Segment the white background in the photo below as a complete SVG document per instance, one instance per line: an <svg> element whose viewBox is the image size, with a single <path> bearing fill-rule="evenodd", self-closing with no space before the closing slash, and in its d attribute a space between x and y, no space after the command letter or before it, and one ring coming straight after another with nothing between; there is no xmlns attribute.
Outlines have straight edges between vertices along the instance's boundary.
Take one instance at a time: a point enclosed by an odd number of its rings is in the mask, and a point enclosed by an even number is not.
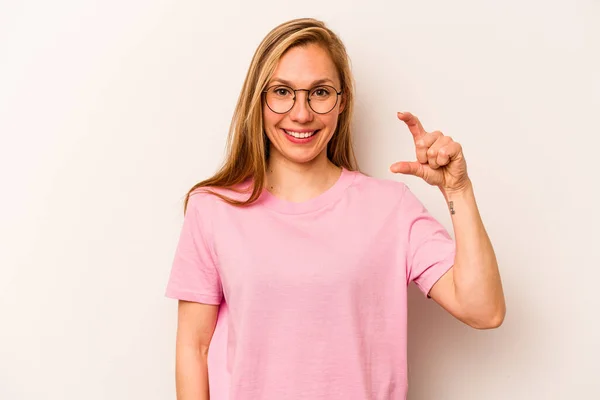
<svg viewBox="0 0 600 400"><path fill-rule="evenodd" d="M355 130L360 166L369 175L406 181L437 218L452 229L440 191L413 178L390 174L387 167L395 161L415 159L410 134L394 113L407 109L420 117L427 130L441 130L463 144L482 215L497 252L509 310L504 325L496 331L477 331L462 325L412 287L409 330L410 400L600 399L598 327L599 227L600 83L600 4L597 0L527 1L424 0L416 1L224 1L2 1L0 5L0 399L94 400L99 399L174 399L174 347L177 302L163 297L181 221L183 195L194 184L214 172L221 161L229 123L251 56L261 39L273 26L292 18L310 16L322 19L344 39L353 62L357 92Z"/></svg>

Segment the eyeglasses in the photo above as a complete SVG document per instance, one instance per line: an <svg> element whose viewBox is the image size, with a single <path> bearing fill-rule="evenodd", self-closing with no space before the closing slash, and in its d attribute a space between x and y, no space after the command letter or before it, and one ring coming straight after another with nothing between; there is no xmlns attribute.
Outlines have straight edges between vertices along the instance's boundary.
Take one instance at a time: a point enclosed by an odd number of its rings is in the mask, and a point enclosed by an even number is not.
<svg viewBox="0 0 600 400"><path fill-rule="evenodd" d="M296 92L303 91L307 91L307 101L310 108L317 114L326 114L332 111L337 104L339 96L343 91L338 91L333 87L328 85L324 85L309 89L293 89L284 85L274 85L263 91L266 103L270 110L278 114L284 114L288 112L294 107L296 99Z"/></svg>

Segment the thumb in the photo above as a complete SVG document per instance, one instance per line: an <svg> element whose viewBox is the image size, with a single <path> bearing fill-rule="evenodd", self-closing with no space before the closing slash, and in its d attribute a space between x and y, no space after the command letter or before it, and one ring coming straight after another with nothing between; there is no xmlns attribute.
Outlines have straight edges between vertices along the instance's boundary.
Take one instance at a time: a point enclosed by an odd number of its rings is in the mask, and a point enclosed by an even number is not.
<svg viewBox="0 0 600 400"><path fill-rule="evenodd" d="M393 164L392 164L390 168L391 172L404 174L417 176L423 178L423 167L421 163L417 162L398 162Z"/></svg>

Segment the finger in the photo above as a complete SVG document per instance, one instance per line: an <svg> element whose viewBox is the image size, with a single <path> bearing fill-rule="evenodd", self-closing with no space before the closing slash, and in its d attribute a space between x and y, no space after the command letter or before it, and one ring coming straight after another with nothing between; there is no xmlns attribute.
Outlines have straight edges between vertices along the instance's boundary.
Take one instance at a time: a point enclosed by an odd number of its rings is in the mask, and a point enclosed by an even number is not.
<svg viewBox="0 0 600 400"><path fill-rule="evenodd" d="M399 119L403 121L407 125L415 140L419 138L427 133L424 129L420 122L418 118L409 112L398 112L397 115Z"/></svg>
<svg viewBox="0 0 600 400"><path fill-rule="evenodd" d="M429 166L434 169L438 169L441 165L437 161L438 154L440 149L452 142L452 139L449 137L443 135L438 137L438 139L431 145L427 151L427 158Z"/></svg>
<svg viewBox="0 0 600 400"><path fill-rule="evenodd" d="M439 166L443 166L447 165L450 161L449 151L449 146L445 146L440 149L439 150L437 154L436 162Z"/></svg>
<svg viewBox="0 0 600 400"><path fill-rule="evenodd" d="M441 167L445 166L446 164L447 166L450 161L450 157L448 154L448 146L443 146L438 152L437 158L435 160L436 163Z"/></svg>
<svg viewBox="0 0 600 400"><path fill-rule="evenodd" d="M445 153L447 153L447 156L449 161L448 162L457 158L462 152L462 147L459 143L452 141L452 142L445 146L444 147Z"/></svg>
<svg viewBox="0 0 600 400"><path fill-rule="evenodd" d="M430 133L429 133L419 139L415 142L416 150L417 161L418 161L424 164L428 162L429 157L427 152L434 143L444 135L439 131L435 131Z"/></svg>
<svg viewBox="0 0 600 400"><path fill-rule="evenodd" d="M393 164L390 168L391 172L398 173L409 175L413 175L422 178L424 177L424 168L422 164L418 162L398 162Z"/></svg>

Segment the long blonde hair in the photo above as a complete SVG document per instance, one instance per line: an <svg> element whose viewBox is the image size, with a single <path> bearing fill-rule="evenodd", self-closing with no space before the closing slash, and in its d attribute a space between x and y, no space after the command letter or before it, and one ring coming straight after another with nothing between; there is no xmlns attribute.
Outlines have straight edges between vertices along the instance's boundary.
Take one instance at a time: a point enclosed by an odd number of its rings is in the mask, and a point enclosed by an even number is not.
<svg viewBox="0 0 600 400"><path fill-rule="evenodd" d="M258 199L265 185L269 145L269 141L263 129L262 104L262 94L273 74L280 58L291 48L311 44L318 44L328 51L338 71L345 103L345 108L339 117L336 131L328 144L327 155L330 161L339 167L354 170L358 169L353 147L353 141L351 133L351 124L354 102L354 88L349 59L344 45L337 35L325 26L323 22L310 18L290 20L278 26L268 33L256 50L247 73L231 122L227 144L227 152L225 161L219 171L212 177L196 184L185 194L184 213L187 208L190 194L200 188L207 188L207 191L236 206L247 206ZM252 177L252 193L246 200L236 200L210 190L211 187L230 189L237 192L237 185Z"/></svg>

